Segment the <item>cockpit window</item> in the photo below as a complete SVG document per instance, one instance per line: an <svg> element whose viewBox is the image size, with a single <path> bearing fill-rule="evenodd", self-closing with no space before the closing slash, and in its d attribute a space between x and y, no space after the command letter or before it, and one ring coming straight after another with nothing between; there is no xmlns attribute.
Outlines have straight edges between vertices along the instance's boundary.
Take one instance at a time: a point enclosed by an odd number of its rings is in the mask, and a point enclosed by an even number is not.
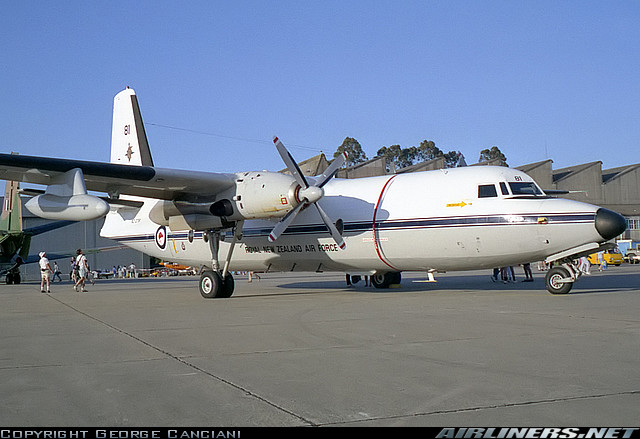
<svg viewBox="0 0 640 439"><path fill-rule="evenodd" d="M497 193L496 188L494 184L489 184L491 185L479 185L478 188L478 198L482 198L497 197Z"/></svg>
<svg viewBox="0 0 640 439"><path fill-rule="evenodd" d="M543 195L540 189L532 182L510 182L509 186L513 195L517 196L520 195L539 196Z"/></svg>
<svg viewBox="0 0 640 439"><path fill-rule="evenodd" d="M499 183L502 195L509 195L509 194L506 183L502 182Z"/></svg>

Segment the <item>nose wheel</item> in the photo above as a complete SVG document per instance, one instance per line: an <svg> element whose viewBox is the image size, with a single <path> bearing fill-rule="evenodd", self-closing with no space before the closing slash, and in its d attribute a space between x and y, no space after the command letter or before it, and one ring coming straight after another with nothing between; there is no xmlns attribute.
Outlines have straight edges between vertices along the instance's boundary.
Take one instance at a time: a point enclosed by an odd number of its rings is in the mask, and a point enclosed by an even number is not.
<svg viewBox="0 0 640 439"><path fill-rule="evenodd" d="M545 279L546 289L552 294L567 294L571 290L575 279L573 281L570 273L565 267L552 267L546 274Z"/></svg>

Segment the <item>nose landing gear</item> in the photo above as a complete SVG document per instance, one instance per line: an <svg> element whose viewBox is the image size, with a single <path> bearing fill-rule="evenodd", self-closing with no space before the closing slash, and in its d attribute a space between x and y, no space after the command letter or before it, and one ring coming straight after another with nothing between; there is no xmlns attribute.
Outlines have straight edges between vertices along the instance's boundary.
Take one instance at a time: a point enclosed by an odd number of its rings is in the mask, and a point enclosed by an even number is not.
<svg viewBox="0 0 640 439"><path fill-rule="evenodd" d="M545 281L546 289L552 294L567 294L572 289L573 283L577 280L577 276L570 274L575 270L564 267L569 264L563 264L563 266L557 266L550 269L545 276ZM578 273L577 270L574 271Z"/></svg>

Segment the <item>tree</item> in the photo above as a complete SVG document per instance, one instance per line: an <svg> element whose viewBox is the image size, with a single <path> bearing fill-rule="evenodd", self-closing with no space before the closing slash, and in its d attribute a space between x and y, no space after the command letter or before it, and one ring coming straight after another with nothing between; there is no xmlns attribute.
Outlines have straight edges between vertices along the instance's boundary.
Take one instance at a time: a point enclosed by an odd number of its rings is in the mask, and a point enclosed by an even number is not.
<svg viewBox="0 0 640 439"><path fill-rule="evenodd" d="M462 166L466 166L466 162L463 155L460 151L450 151L444 155L445 163L445 168L453 168Z"/></svg>
<svg viewBox="0 0 640 439"><path fill-rule="evenodd" d="M384 146L380 148L377 152L376 157L386 157L386 163L387 173L393 169L397 169L397 162L401 151L401 147L397 144L389 147Z"/></svg>
<svg viewBox="0 0 640 439"><path fill-rule="evenodd" d="M387 157L387 164L393 163L395 168L398 169L413 165L416 159L419 150L415 147L403 148L396 144L389 147L384 146L378 150L376 157Z"/></svg>
<svg viewBox="0 0 640 439"><path fill-rule="evenodd" d="M429 161L437 158L444 155L443 151L438 148L433 141L427 140L423 140L420 145L417 149L416 159L420 162Z"/></svg>
<svg viewBox="0 0 640 439"><path fill-rule="evenodd" d="M500 150L497 146L494 146L489 149L485 149L480 152L479 163L492 161L495 160L497 161L496 165L503 166L508 166L506 157Z"/></svg>
<svg viewBox="0 0 640 439"><path fill-rule="evenodd" d="M347 154L347 158L345 164L348 167L366 161L367 157L358 141L355 139L350 137L346 137L343 142L338 148L334 154L334 158L339 156L340 154L345 153Z"/></svg>
<svg viewBox="0 0 640 439"><path fill-rule="evenodd" d="M399 155L401 150L400 146L396 144L389 147L384 146L380 148L377 152L376 157L385 157L394 161L396 160Z"/></svg>
<svg viewBox="0 0 640 439"><path fill-rule="evenodd" d="M389 163L393 163L396 169L399 169L419 163L428 161L443 157L445 161L445 167L450 168L465 165L464 158L459 151L450 151L446 154L436 146L434 142L429 140L425 140L420 143L420 146L416 147L401 148L399 145L393 145L389 147L383 147L379 149L376 156L381 157L386 157Z"/></svg>
<svg viewBox="0 0 640 439"><path fill-rule="evenodd" d="M410 166L414 164L418 153L418 148L412 146L407 148L401 149L397 159L397 167L402 168Z"/></svg>

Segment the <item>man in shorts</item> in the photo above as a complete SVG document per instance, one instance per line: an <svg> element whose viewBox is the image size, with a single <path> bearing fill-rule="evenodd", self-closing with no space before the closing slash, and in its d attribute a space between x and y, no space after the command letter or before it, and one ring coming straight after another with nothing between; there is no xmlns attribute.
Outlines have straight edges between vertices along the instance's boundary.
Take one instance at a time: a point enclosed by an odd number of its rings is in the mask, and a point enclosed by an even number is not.
<svg viewBox="0 0 640 439"><path fill-rule="evenodd" d="M81 249L78 249L76 258L75 263L78 270L78 277L77 281L74 286L74 290L78 291L87 292L85 288L85 283L87 276L88 270L88 266L86 256L83 254ZM81 290L78 289L81 288Z"/></svg>
<svg viewBox="0 0 640 439"><path fill-rule="evenodd" d="M53 271L50 266L48 258L46 258L46 253L43 251L39 253L40 258L39 262L41 273L41 293L50 293L50 278ZM46 285L46 292L45 289L45 283Z"/></svg>

